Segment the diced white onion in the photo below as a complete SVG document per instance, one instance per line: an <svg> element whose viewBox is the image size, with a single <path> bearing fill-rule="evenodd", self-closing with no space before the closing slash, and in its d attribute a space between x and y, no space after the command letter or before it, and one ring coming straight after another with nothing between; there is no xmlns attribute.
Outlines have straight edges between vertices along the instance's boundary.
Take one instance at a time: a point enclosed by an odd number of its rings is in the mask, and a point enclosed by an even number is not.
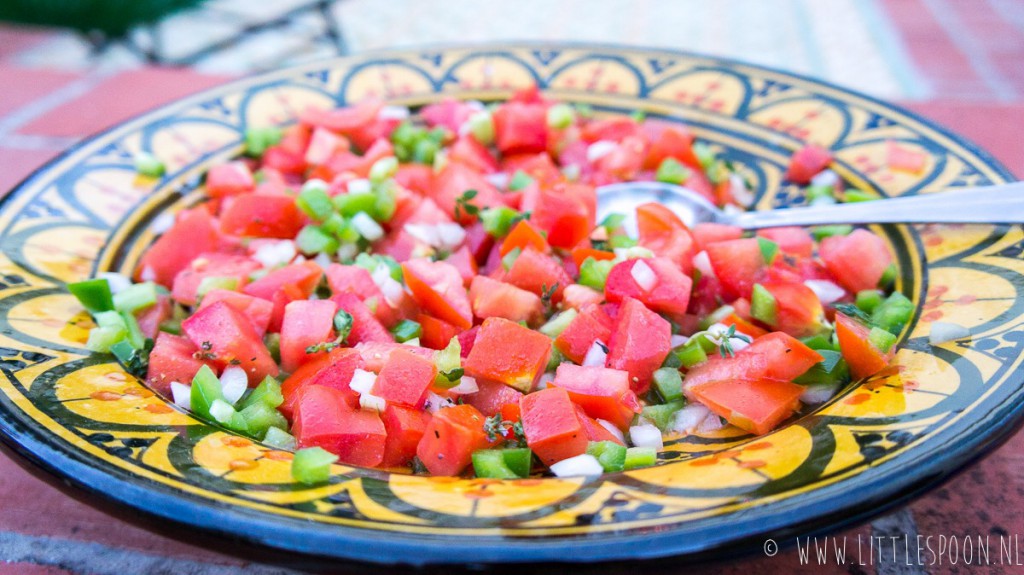
<svg viewBox="0 0 1024 575"><path fill-rule="evenodd" d="M359 398L359 403L361 408L367 410L379 412L383 412L386 407L386 402L383 398L367 393L365 394L361 394Z"/></svg>
<svg viewBox="0 0 1024 575"><path fill-rule="evenodd" d="M461 376L460 384L450 389L449 391L462 395L479 392L479 387L475 378L468 376Z"/></svg>
<svg viewBox="0 0 1024 575"><path fill-rule="evenodd" d="M582 366L589 367L605 367L607 358L606 346L598 340L596 340L591 346L585 356Z"/></svg>
<svg viewBox="0 0 1024 575"><path fill-rule="evenodd" d="M633 278L643 291L650 292L657 285L658 279L654 271L642 260L638 260L631 269L631 274Z"/></svg>
<svg viewBox="0 0 1024 575"><path fill-rule="evenodd" d="M315 189L319 189L327 192L330 188L329 184L325 181L317 178L313 178L306 181L301 187L301 191L306 192L304 191Z"/></svg>
<svg viewBox="0 0 1024 575"><path fill-rule="evenodd" d="M606 430L620 441L625 443L625 439L624 435L620 429L609 421L602 419L596 419L597 423L606 429Z"/></svg>
<svg viewBox="0 0 1024 575"><path fill-rule="evenodd" d="M684 345L691 339L688 337L683 335L673 334L670 338L670 347L675 348Z"/></svg>
<svg viewBox="0 0 1024 575"><path fill-rule="evenodd" d="M698 426L696 431L700 433L713 432L725 427L725 424L720 416L714 413L710 413Z"/></svg>
<svg viewBox="0 0 1024 575"><path fill-rule="evenodd" d="M619 146L616 142L608 140L600 140L589 145L586 153L588 161L595 162L606 155L614 151Z"/></svg>
<svg viewBox="0 0 1024 575"><path fill-rule="evenodd" d="M191 410L191 402L190 398L191 394L191 386L173 380L170 385L174 403L180 407L187 410Z"/></svg>
<svg viewBox="0 0 1024 575"><path fill-rule="evenodd" d="M107 280L111 293L116 294L130 287L132 283L130 279L122 274L114 272L100 272L97 277Z"/></svg>
<svg viewBox="0 0 1024 575"><path fill-rule="evenodd" d="M457 223L439 223L437 227L441 245L440 247L455 248L459 246L465 241L466 235L465 229Z"/></svg>
<svg viewBox="0 0 1024 575"><path fill-rule="evenodd" d="M966 327L956 323L936 321L931 324L929 335L929 343L932 345L938 345L948 342L966 338L971 336L970 330Z"/></svg>
<svg viewBox="0 0 1024 575"><path fill-rule="evenodd" d="M156 281L156 274L151 266L148 265L143 267L142 271L140 273L140 279L143 281Z"/></svg>
<svg viewBox="0 0 1024 575"><path fill-rule="evenodd" d="M369 179L363 178L351 180L347 183L346 191L350 194L355 194L368 193L372 191L372 185Z"/></svg>
<svg viewBox="0 0 1024 575"><path fill-rule="evenodd" d="M715 323L708 327L705 333L717 344L721 345L730 327L720 323ZM737 330L734 336L730 338L730 343L733 350L737 352L749 346L752 339L748 334L745 334ZM747 340L742 339L737 336L746 336Z"/></svg>
<svg viewBox="0 0 1024 575"><path fill-rule="evenodd" d="M834 396L838 389L838 385L814 385L807 387L800 397L800 401L809 405L816 405L824 403Z"/></svg>
<svg viewBox="0 0 1024 575"><path fill-rule="evenodd" d="M550 466L551 472L557 477L588 476L593 476L603 474L603 468L600 463L593 455L586 454L582 454L555 463Z"/></svg>
<svg viewBox="0 0 1024 575"><path fill-rule="evenodd" d="M158 216L154 218L149 227L150 230L155 234L162 234L169 230L174 225L175 219L174 214L167 212L161 212Z"/></svg>
<svg viewBox="0 0 1024 575"><path fill-rule="evenodd" d="M380 225L368 215L364 212L359 212L352 217L352 224L360 234L364 238L372 242L378 240L384 236L384 230Z"/></svg>
<svg viewBox="0 0 1024 575"><path fill-rule="evenodd" d="M242 396L248 388L248 380L246 372L243 368L236 366L228 366L223 372L220 377L221 390L225 400L233 406Z"/></svg>
<svg viewBox="0 0 1024 575"><path fill-rule="evenodd" d="M468 100L464 102L466 106L476 111L486 111L486 105L482 102L478 100Z"/></svg>
<svg viewBox="0 0 1024 575"><path fill-rule="evenodd" d="M281 240L279 241L271 241L263 244L253 253L252 258L261 263L264 267L271 268L288 263L294 259L297 253L294 241L290 240Z"/></svg>
<svg viewBox="0 0 1024 575"><path fill-rule="evenodd" d="M350 389L360 394L369 394L376 380L376 374L360 369L356 369L349 384Z"/></svg>
<svg viewBox="0 0 1024 575"><path fill-rule="evenodd" d="M440 242L439 232L437 227L433 225L417 223L410 223L404 225L404 231L416 239L431 246L437 246Z"/></svg>
<svg viewBox="0 0 1024 575"><path fill-rule="evenodd" d="M419 347L420 345L420 338L416 337L401 343L404 345L415 347Z"/></svg>
<svg viewBox="0 0 1024 575"><path fill-rule="evenodd" d="M356 257L359 252L357 244L347 243L341 245L338 250L336 255L340 261L349 261Z"/></svg>
<svg viewBox="0 0 1024 575"><path fill-rule="evenodd" d="M803 283L815 293L823 305L827 305L835 302L844 297L846 293L844 289L833 282L826 280L812 280L805 280Z"/></svg>
<svg viewBox="0 0 1024 575"><path fill-rule="evenodd" d="M714 278L715 274L708 255L706 251L701 251L693 257L692 261L694 266L702 275Z"/></svg>
<svg viewBox="0 0 1024 575"><path fill-rule="evenodd" d="M812 177L810 183L815 186L830 186L834 187L841 181L837 173L830 169L825 169Z"/></svg>
<svg viewBox="0 0 1024 575"><path fill-rule="evenodd" d="M510 177L507 173L501 172L497 172L485 175L485 179L492 185L502 190L507 189Z"/></svg>
<svg viewBox="0 0 1024 575"><path fill-rule="evenodd" d="M735 173L729 175L730 193L737 204L744 207L749 207L753 205L755 198L754 193L748 189L745 181L740 175Z"/></svg>
<svg viewBox="0 0 1024 575"><path fill-rule="evenodd" d="M649 249L642 246L634 246L626 248L614 248L613 251L618 261L625 261L630 259L647 258L651 258L655 257L654 253Z"/></svg>
<svg viewBox="0 0 1024 575"><path fill-rule="evenodd" d="M330 257L325 253L321 252L315 257L311 260L315 263L322 269L326 270L330 266L332 262Z"/></svg>
<svg viewBox="0 0 1024 575"><path fill-rule="evenodd" d="M455 404L451 399L441 396L433 392L428 392L424 407L425 410L430 413L435 413L441 409L454 406Z"/></svg>
<svg viewBox="0 0 1024 575"><path fill-rule="evenodd" d="M646 423L644 424L630 427L629 432L629 436L632 443L635 447L652 447L658 449L663 448L662 432L652 424Z"/></svg>
<svg viewBox="0 0 1024 575"><path fill-rule="evenodd" d="M402 120L407 119L410 115L410 109L404 106L383 106L378 114L378 119L383 120Z"/></svg>
<svg viewBox="0 0 1024 575"><path fill-rule="evenodd" d="M696 430L701 423L705 420L711 412L705 405L691 403L674 413L670 422L669 427L673 432L682 433L691 433Z"/></svg>

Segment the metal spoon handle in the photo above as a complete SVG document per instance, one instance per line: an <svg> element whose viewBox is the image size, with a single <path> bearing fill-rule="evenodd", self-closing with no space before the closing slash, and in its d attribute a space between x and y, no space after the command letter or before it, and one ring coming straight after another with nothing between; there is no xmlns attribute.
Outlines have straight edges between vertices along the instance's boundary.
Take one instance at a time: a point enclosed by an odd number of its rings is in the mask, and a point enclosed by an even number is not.
<svg viewBox="0 0 1024 575"><path fill-rule="evenodd" d="M900 223L1024 223L1024 181L967 189L944 193L932 193L915 196L821 207L797 208L747 212L734 215L726 222L746 229L755 229L772 227L841 224Z"/></svg>

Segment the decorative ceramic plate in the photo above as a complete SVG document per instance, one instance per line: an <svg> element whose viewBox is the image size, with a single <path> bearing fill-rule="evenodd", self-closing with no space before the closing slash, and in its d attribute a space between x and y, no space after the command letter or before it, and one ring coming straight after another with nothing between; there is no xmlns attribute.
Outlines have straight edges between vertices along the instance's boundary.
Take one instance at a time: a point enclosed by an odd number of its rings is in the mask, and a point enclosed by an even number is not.
<svg viewBox="0 0 1024 575"><path fill-rule="evenodd" d="M808 141L834 149L836 170L851 184L882 196L908 195L1006 181L1011 175L980 149L910 113L823 83L758 67L681 53L587 46L519 45L376 53L313 64L238 81L154 111L85 142L32 176L7 198L0 211L0 371L0 428L5 444L70 484L168 525L209 532L276 551L376 562L422 564L539 561L585 562L670 556L705 557L804 532L838 528L900 503L987 452L1013 430L1022 417L1024 337L1024 236L1019 226L895 226L879 228L901 266L899 288L919 310L902 336L897 373L851 386L823 407L759 438L731 429L668 441L657 466L585 480L545 478L512 481L419 477L337 466L330 484L309 489L291 482L289 453L279 452L190 417L128 375L110 356L89 354L83 347L90 320L63 285L103 270L129 271L155 235L149 230L154 218L201 200L199 178L206 166L239 154L247 126L289 123L306 106L332 106L377 96L414 107L446 97L497 100L534 81L557 99L589 103L601 114L643 110L648 115L684 121L755 181L760 209L797 205L803 198L781 178L790 153ZM887 170L885 152L889 139L928 156L926 169L917 175ZM973 337L935 347L928 345L929 323L941 319L969 327ZM167 176L157 180L136 178L131 159L138 150L149 150L168 164Z"/></svg>

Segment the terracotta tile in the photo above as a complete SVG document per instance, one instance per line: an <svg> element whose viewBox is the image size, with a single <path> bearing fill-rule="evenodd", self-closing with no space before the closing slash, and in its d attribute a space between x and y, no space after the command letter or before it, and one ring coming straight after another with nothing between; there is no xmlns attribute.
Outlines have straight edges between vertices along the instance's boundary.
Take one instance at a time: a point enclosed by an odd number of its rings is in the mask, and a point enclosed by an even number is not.
<svg viewBox="0 0 1024 575"><path fill-rule="evenodd" d="M63 105L22 127L19 132L25 134L55 136L85 136L99 131L142 112L224 82L227 78L200 74L182 69L144 68L123 72L105 80L88 93Z"/></svg>
<svg viewBox="0 0 1024 575"><path fill-rule="evenodd" d="M6 195L13 187L37 168L58 154L59 150L25 150L13 149L0 146L0 197Z"/></svg>
<svg viewBox="0 0 1024 575"><path fill-rule="evenodd" d="M22 68L7 64L0 64L0 86L5 87L0 92L0 116L6 115L23 106L80 77L80 74L60 71ZM0 47L4 41L2 33L0 36Z"/></svg>

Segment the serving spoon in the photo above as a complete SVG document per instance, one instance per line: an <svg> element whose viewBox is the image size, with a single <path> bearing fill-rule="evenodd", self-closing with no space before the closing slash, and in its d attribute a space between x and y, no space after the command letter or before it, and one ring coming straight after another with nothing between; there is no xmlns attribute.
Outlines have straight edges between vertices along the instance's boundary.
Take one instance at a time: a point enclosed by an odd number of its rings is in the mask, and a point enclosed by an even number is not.
<svg viewBox="0 0 1024 575"><path fill-rule="evenodd" d="M635 232L635 207L642 203L655 202L670 208L689 226L701 223L716 223L737 226L744 229L755 229L775 227L844 224L905 223L1024 223L1024 181L959 189L953 192L935 193L855 203L730 213L720 209L698 193L685 187L659 182L629 182L602 186L597 189L599 221L608 214L617 213L627 215L626 231Z"/></svg>

